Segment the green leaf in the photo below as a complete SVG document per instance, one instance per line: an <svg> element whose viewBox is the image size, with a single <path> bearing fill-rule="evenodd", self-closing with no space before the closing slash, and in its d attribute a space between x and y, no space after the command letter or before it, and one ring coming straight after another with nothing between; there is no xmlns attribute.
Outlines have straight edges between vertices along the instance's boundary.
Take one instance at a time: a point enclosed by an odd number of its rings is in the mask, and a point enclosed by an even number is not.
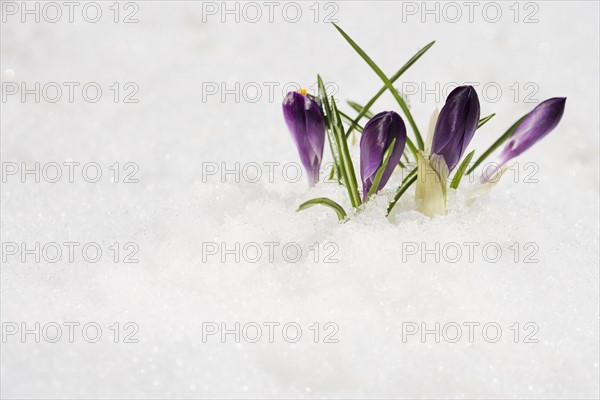
<svg viewBox="0 0 600 400"><path fill-rule="evenodd" d="M354 124L362 131L364 128L360 125L354 122L350 116L341 111L339 111L341 117L351 125Z"/></svg>
<svg viewBox="0 0 600 400"><path fill-rule="evenodd" d="M392 83L383 72L357 43L352 40L340 27L333 23L334 26L338 31L354 49L365 61L373 70L377 74L394 97L403 111L411 126L415 135L419 149L424 150L424 143L414 120L405 102L394 87Z"/></svg>
<svg viewBox="0 0 600 400"><path fill-rule="evenodd" d="M344 221L346 219L347 215L343 207L334 201L330 199L322 197L323 198L316 198L305 202L300 205L296 211L301 211L309 208L316 205L322 205L333 209L336 213L340 221Z"/></svg>
<svg viewBox="0 0 600 400"><path fill-rule="evenodd" d="M351 204L354 208L358 208L361 204L361 200L358 191L358 186L352 160L350 156L343 126L334 98L332 95L330 104L332 113L331 115L334 137L339 155L340 169L341 176L349 194Z"/></svg>
<svg viewBox="0 0 600 400"><path fill-rule="evenodd" d="M386 216L388 216L393 208L402 196L411 185L414 184L417 178L417 174L418 168L415 168L404 178L401 184L398 188L394 198L389 204L387 209Z"/></svg>
<svg viewBox="0 0 600 400"><path fill-rule="evenodd" d="M393 83L398 79L424 54L432 47L435 42L436 41L432 41L425 46L414 55L393 75L389 79L390 82ZM388 88L386 84L362 107L362 111L360 111L358 116L355 118L354 122L359 122L362 117L366 115L370 108ZM347 133L347 138L354 128L351 126Z"/></svg>
<svg viewBox="0 0 600 400"><path fill-rule="evenodd" d="M471 173L493 152L507 140L508 140L513 133L517 128L526 116L527 114L518 120L501 136L497 140L478 158L474 164L466 173L467 175Z"/></svg>
<svg viewBox="0 0 600 400"><path fill-rule="evenodd" d="M331 151L334 164L329 179L333 179L334 176L336 176L339 184L341 179L340 170L340 162L338 153L333 131L332 121L332 113L331 108L329 105L328 96L324 84L320 75L317 75L319 99L320 99L322 107L325 113L326 121L326 129L329 146Z"/></svg>
<svg viewBox="0 0 600 400"><path fill-rule="evenodd" d="M494 113L490 115L479 120L476 130L480 128L497 114Z"/></svg>
<svg viewBox="0 0 600 400"><path fill-rule="evenodd" d="M365 116L368 120L369 119L373 118L374 114L371 112L367 110L365 110L365 108L359 104L355 102L348 100L347 102L350 107L351 107L361 115L362 114L361 118ZM364 114L363 112L364 109Z"/></svg>
<svg viewBox="0 0 600 400"><path fill-rule="evenodd" d="M367 195L365 202L368 202L371 196L375 194L379 185L384 172L389 162L389 159L393 151L396 140L397 139L393 139L391 143L386 150L384 154L383 159L382 165L378 169L374 177L372 185Z"/></svg>
<svg viewBox="0 0 600 400"><path fill-rule="evenodd" d="M407 137L406 140L406 145L412 153L415 160L417 159L417 150L415 146L409 137Z"/></svg>
<svg viewBox="0 0 600 400"><path fill-rule="evenodd" d="M475 152L475 149L468 154L460 165L455 174L452 181L451 182L450 187L453 189L457 189L463 176L466 169L467 169L468 165L473 157Z"/></svg>

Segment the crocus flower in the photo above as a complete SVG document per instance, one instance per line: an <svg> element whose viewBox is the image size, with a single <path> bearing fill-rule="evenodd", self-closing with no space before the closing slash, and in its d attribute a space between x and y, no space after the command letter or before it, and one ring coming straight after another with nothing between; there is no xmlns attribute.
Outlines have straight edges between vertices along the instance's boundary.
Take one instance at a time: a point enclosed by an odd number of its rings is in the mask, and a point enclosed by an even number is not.
<svg viewBox="0 0 600 400"><path fill-rule="evenodd" d="M298 92L289 92L283 101L283 106L284 119L297 147L302 163L307 173L310 187L314 186L319 179L319 169L321 164L325 139L325 126L324 115L321 106L317 101L306 94L306 90L302 89Z"/></svg>
<svg viewBox="0 0 600 400"><path fill-rule="evenodd" d="M515 130L501 153L492 171L485 171L482 177L482 181L487 181L496 175L497 172L510 160L521 154L551 132L559 123L563 115L566 102L566 98L555 97L544 101L537 106L528 114L524 118Z"/></svg>
<svg viewBox="0 0 600 400"><path fill-rule="evenodd" d="M450 172L455 168L469 144L474 134L477 127L480 115L480 106L477 94L472 86L459 86L452 91L448 96L444 105L439 114L435 127L431 151L431 155L436 154L442 156Z"/></svg>
<svg viewBox="0 0 600 400"><path fill-rule="evenodd" d="M435 111L430 121L430 129L428 141L431 140L431 146L427 146L429 154L417 153L418 172L415 193L415 198L418 204L417 209L424 214L430 217L446 214L447 188L447 180L450 173L458 164L469 144L474 134L478 124L480 115L480 106L476 91L472 86L461 86L454 89L448 96L439 116ZM431 130L435 120L435 125L432 132Z"/></svg>
<svg viewBox="0 0 600 400"><path fill-rule="evenodd" d="M394 146L387 165L383 173L377 189L377 191L381 190L388 181L391 176L401 157L405 147L407 137L405 124L401 117L393 111L379 113L369 120L365 126L360 141L360 163L361 177L363 188L363 199L366 199L368 193L373 183L377 170L381 167L385 153L393 140L396 139Z"/></svg>

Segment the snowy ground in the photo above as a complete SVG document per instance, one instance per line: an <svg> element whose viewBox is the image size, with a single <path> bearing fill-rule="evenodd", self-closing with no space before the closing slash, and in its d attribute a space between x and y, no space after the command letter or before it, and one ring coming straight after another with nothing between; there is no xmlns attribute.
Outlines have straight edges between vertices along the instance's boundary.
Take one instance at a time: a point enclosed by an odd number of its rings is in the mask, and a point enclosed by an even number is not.
<svg viewBox="0 0 600 400"><path fill-rule="evenodd" d="M457 3L463 17L454 24L455 10L439 2L440 21L423 12L421 2L377 2L297 3L303 15L293 24L295 5L278 4L269 23L268 5L258 2L263 17L253 24L256 10L239 3L240 23L232 13L221 20L222 3L153 2L120 3L119 22L132 13L139 23L115 23L112 2L100 3L103 15L98 23L85 22L78 7L70 24L66 5L59 23L22 21L4 1L1 35L2 106L2 147L1 394L3 398L297 398L309 397L446 398L599 398L599 363L599 168L599 8L597 2L480 3L470 23L468 5ZM302 201L325 194L349 207L344 189L326 182L309 191L304 181L292 182L297 154L281 118L280 102L285 83L298 82L314 90L315 73L321 73L339 98L365 102L382 83L325 20L330 14L390 75L421 47L433 39L438 43L396 85L410 94L411 109L423 132L436 101L436 84L473 82L480 96L483 116L496 111L497 116L477 133L471 148L482 150L537 101L556 96L568 96L565 116L556 131L519 159L510 176L470 207L465 206L466 193L476 185L466 181L461 191L449 193L449 215L431 220L415 212L411 190L388 221L383 212L400 180L400 170L365 212L340 225L330 210L316 207L298 214L294 210ZM23 100L6 83L60 83L64 96L54 104L52 84L37 104L32 93ZM103 173L96 184L85 181L81 166L94 161ZM80 88L95 81L103 93L96 104L84 99ZM387 93L374 110L398 109ZM33 168L40 162L40 183L32 173L21 178L22 167ZM222 83L230 90L240 83L239 102L231 92L221 99ZM238 161L241 176L221 178L223 168L234 170ZM80 162L70 183L65 162ZM64 82L78 82L71 103ZM221 334L221 327L234 331L238 322L240 338ZM48 183L56 174L56 162L64 173L57 183ZM40 261L22 249L34 249L38 242ZM262 176L254 183L255 162L262 166ZM65 242L75 242L72 263ZM51 264L58 246L63 259ZM93 167L85 172L88 180L95 176ZM253 344L258 325L263 336ZM253 263L258 246L263 257ZM265 163L273 163L273 180ZM93 263L97 246L103 254ZM494 24L496 7L503 13ZM115 104L115 81L120 90Z"/></svg>

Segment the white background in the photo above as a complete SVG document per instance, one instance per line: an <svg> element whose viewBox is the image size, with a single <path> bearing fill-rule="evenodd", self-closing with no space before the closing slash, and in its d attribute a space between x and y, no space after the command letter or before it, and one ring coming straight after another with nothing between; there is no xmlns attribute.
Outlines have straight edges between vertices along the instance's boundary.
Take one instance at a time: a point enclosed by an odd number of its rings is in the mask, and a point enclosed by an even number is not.
<svg viewBox="0 0 600 400"><path fill-rule="evenodd" d="M598 398L598 266L599 10L597 2L558 1L529 3L496 2L502 13L496 24L479 3L470 23L466 4L458 2L462 18L453 24L454 11L438 2L439 18L423 12L423 3L347 1L327 7L321 2L316 23L313 2L301 3L302 16L297 24L287 21L279 4L270 23L267 6L259 2L263 17L256 22L203 13L202 2L138 1L137 24L113 23L112 2L101 2L103 14L99 23L85 22L78 7L70 24L65 13L58 23L2 15L0 67L3 83L96 82L104 89L99 102L87 103L76 89L74 103L8 96L1 104L1 157L3 163L96 162L104 169L99 183L88 183L77 174L73 184L65 177L55 184L8 175L1 191L2 243L98 242L105 252L98 263L87 263L78 252L75 262L50 263L6 255L1 274L1 317L4 330L12 322L33 328L35 323L96 322L104 329L100 342L87 343L79 330L69 344L66 327L58 344L12 334L2 343L1 396L8 398L96 398L335 397ZM566 112L557 130L517 160L520 179L507 178L470 207L464 200L475 184L467 182L449 196L449 215L431 220L413 210L412 190L406 194L389 220L383 213L401 178L399 172L366 211L339 225L332 211L318 207L297 214L294 210L303 200L328 195L350 209L344 189L326 182L309 192L303 179L295 183L283 178L281 164L300 161L281 117L282 85L292 81L313 89L317 72L334 85L342 109L355 115L342 101L349 99L364 103L382 86L378 78L324 18L331 13L389 76L431 39L438 42L399 81L433 90L439 84L472 82L479 93L483 116L494 112L498 115L476 134L471 147L480 153L522 115L546 98L567 96ZM202 342L202 327L205 322L234 323L296 322L304 328L301 340L292 345L276 330L275 343L268 343L266 327L258 344L213 336ZM227 243L299 243L305 253L299 262L287 262L277 251L274 263L264 257L257 263L210 256L203 262L203 242ZM465 254L456 264L424 254L406 256L406 242L430 248L456 242L498 243L504 253L499 262L488 262L478 250L473 261ZM229 168L250 163L278 162L273 183L265 175L256 183L213 175L203 179L203 163L224 163ZM401 333L407 322L463 326L463 337L456 343L415 335L403 342ZM263 89L257 102L245 96L203 96L207 82L232 87L254 83ZM411 110L423 133L437 99L421 92L409 96ZM498 323L503 331L498 343L488 343L478 329L471 344L464 322ZM138 103L114 103L109 85L134 81L139 87ZM115 163L137 163L139 183L113 183L109 167ZM134 241L139 247L137 264L114 262L109 245ZM110 325L135 322L139 343L113 343ZM323 343L325 322L338 324L337 343ZM538 343L523 343L524 323L536 323ZM525 243L536 243L538 263L523 263ZM400 110L387 92L372 110ZM524 163L535 163L537 184L524 182ZM324 263L325 243L336 245L338 263ZM310 325L321 323L321 339L315 345ZM317 241L321 250L316 263L308 249ZM511 325L520 323L520 341L515 344ZM275 98L269 99L267 83L276 85ZM511 246L517 243L521 250L516 263ZM533 10L536 23L522 21ZM501 87L499 96L482 88ZM418 10L414 16L405 13L413 4ZM521 91L515 100L514 83Z"/></svg>

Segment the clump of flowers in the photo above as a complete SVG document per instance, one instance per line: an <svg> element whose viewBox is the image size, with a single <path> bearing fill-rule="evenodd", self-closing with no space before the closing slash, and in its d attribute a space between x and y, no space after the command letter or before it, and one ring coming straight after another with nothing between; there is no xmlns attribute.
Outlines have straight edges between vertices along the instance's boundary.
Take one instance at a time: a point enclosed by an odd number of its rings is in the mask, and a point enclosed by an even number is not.
<svg viewBox="0 0 600 400"><path fill-rule="evenodd" d="M417 165L403 180L387 209L388 215L408 188L416 182L415 195L419 211L430 217L446 214L446 197L448 182L451 189L457 189L463 176L471 173L500 146L505 145L493 167L485 169L479 181L486 190L499 179L507 163L528 149L552 131L559 123L564 112L566 98L558 97L545 100L517 121L471 164L475 151L471 151L463 158L476 131L492 118L495 113L481 119L479 98L473 86L459 86L449 94L440 112L432 114L427 140L424 141L406 103L392 84L436 43L431 42L414 55L401 69L388 78L366 53L339 27L333 24L338 31L380 78L384 85L371 100L363 106L353 102L347 102L358 114L354 119L338 110L335 99L327 94L321 77L317 76L319 96L311 96L304 90L288 93L283 102L284 118L297 148L311 187L319 181L319 171L323 157L324 144L327 136L334 163L332 176L346 188L352 207L358 211L379 191L384 188L396 168L403 168L402 158L408 159L411 154ZM407 127L402 117L394 111L384 111L374 115L369 110L386 89L393 95L411 128L415 142L407 135ZM349 153L348 140L355 130L360 130L360 172L362 191L358 186L354 165ZM341 222L347 218L347 212L336 202L327 198L316 198L299 205L299 211L315 205L323 205L333 209ZM369 119L363 128L360 123L363 118Z"/></svg>

